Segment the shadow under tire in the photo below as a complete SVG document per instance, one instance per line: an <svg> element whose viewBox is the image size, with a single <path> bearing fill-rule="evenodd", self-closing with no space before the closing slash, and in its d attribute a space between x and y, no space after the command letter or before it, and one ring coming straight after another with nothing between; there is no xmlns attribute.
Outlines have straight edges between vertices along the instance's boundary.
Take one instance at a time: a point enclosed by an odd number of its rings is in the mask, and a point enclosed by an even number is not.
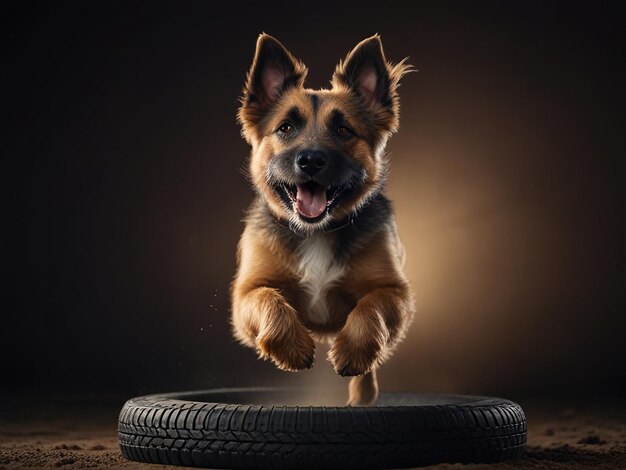
<svg viewBox="0 0 626 470"><path fill-rule="evenodd" d="M518 458L522 455L527 440L527 423L522 408L516 403L498 398L458 395L382 394L374 407L351 407L299 406L289 404L297 394L295 390L250 388L246 389L224 389L163 394L133 398L125 403L120 413L118 427L121 452L128 459L141 462L215 468L312 468L404 468L444 463L489 463Z"/></svg>

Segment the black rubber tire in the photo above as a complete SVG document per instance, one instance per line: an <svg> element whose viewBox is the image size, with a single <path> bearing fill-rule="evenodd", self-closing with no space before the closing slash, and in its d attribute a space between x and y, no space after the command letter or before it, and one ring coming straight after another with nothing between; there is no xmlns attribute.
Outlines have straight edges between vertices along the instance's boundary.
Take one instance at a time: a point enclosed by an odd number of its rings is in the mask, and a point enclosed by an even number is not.
<svg viewBox="0 0 626 470"><path fill-rule="evenodd" d="M119 417L119 436L121 452L128 459L142 462L216 468L312 468L406 468L442 463L487 463L517 458L522 455L527 440L527 423L520 405L504 399L457 395L382 394L374 407L276 406L272 404L288 403L298 392L281 389L221 389L198 392L173 393L135 398L125 403Z"/></svg>

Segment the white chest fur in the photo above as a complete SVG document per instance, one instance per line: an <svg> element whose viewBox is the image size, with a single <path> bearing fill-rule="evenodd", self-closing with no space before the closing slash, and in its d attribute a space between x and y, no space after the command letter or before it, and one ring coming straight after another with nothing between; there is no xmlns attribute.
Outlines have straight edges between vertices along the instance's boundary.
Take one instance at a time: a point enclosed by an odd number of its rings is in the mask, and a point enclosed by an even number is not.
<svg viewBox="0 0 626 470"><path fill-rule="evenodd" d="M319 324L323 324L329 320L329 313L326 300L326 295L329 288L344 275L345 268L336 262L330 241L323 235L314 235L302 241L298 249L300 283L309 296L309 310L307 314L310 321Z"/></svg>

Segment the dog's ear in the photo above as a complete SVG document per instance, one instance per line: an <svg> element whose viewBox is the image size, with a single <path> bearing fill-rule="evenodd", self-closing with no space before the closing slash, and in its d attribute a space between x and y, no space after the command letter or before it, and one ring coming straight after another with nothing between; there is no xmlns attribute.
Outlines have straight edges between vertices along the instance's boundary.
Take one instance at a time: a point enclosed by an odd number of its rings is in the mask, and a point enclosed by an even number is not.
<svg viewBox="0 0 626 470"><path fill-rule="evenodd" d="M266 114L276 103L282 94L291 87L302 87L308 69L298 60L277 40L271 36L264 33L257 39L256 51L244 88L238 118L244 129L244 134L248 133L252 127L257 126Z"/></svg>
<svg viewBox="0 0 626 470"><path fill-rule="evenodd" d="M379 34L375 35L360 42L336 68L331 82L334 88L346 88L352 91L358 98L366 110L378 116L377 123L391 131L395 131L398 125L399 105L399 98L397 92L400 80L404 74L414 70L410 65L406 64L406 58L395 66L386 60Z"/></svg>

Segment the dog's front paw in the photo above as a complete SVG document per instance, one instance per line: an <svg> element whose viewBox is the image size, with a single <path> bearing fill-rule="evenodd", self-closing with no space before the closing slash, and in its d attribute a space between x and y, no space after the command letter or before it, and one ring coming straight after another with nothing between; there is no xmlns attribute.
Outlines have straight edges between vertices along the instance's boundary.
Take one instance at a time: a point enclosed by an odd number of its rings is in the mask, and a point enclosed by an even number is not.
<svg viewBox="0 0 626 470"><path fill-rule="evenodd" d="M276 315L273 320L270 320L257 337L257 344L260 357L264 359L269 359L280 369L288 371L296 371L311 368L314 359L315 343L303 325L298 321L286 315Z"/></svg>
<svg viewBox="0 0 626 470"><path fill-rule="evenodd" d="M374 338L353 338L343 330L337 335L333 346L328 353L328 357L337 373L342 376L357 376L362 375L370 371L379 362L383 345Z"/></svg>
<svg viewBox="0 0 626 470"><path fill-rule="evenodd" d="M343 376L358 376L367 373L382 362L384 349L389 337L389 332L381 316L374 310L357 307L349 315L345 325L335 338L333 346L328 353L328 357L337 373Z"/></svg>

